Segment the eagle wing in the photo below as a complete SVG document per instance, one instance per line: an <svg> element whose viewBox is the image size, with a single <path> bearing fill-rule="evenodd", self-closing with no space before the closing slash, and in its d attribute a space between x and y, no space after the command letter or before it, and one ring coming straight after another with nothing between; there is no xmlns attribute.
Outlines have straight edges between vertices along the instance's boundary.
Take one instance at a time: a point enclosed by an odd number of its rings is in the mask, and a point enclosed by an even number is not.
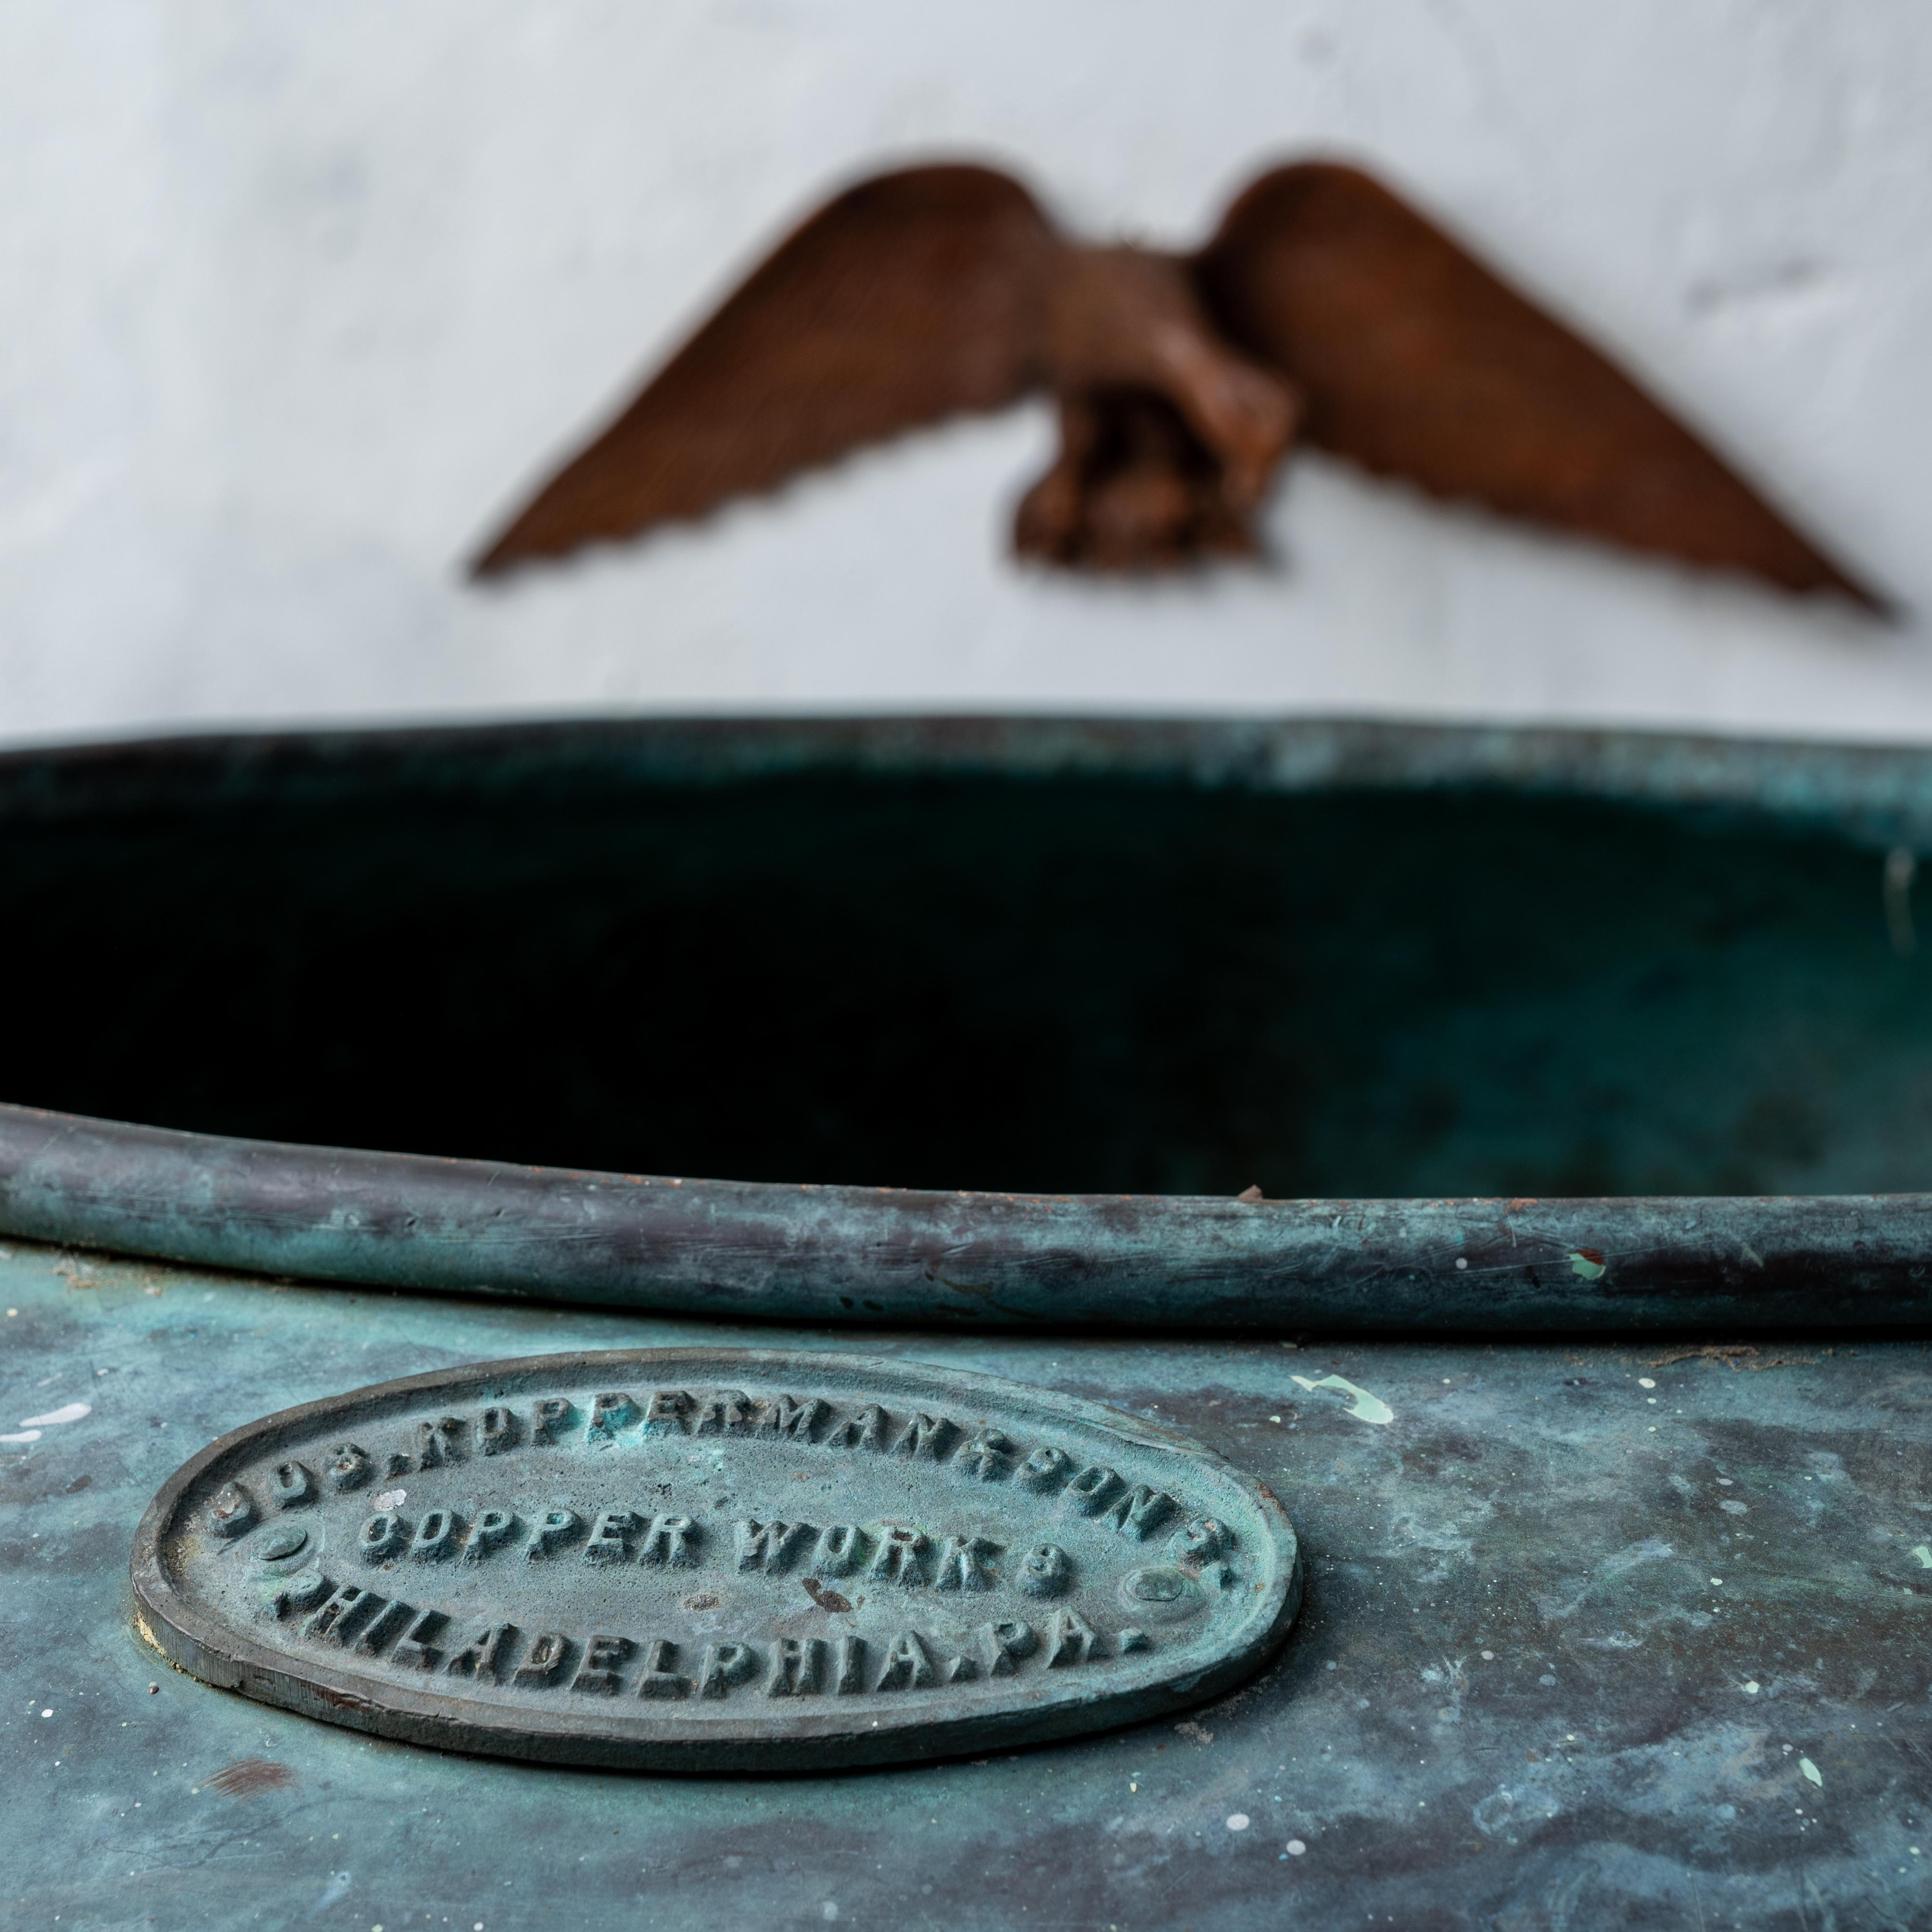
<svg viewBox="0 0 1932 1932"><path fill-rule="evenodd" d="M1006 176L980 167L948 164L890 173L856 184L812 215L765 260L604 430L542 486L473 564L479 576L601 539L622 538L668 520L699 517L729 496L764 490L862 445L959 412L992 410L1017 398L1040 380L1046 279L1057 244L1051 227L1026 189Z"/></svg>
<svg viewBox="0 0 1932 1932"><path fill-rule="evenodd" d="M1311 162L1282 167L1257 179L1238 198L1194 266L1204 303L1230 338L1304 387L1308 404L1302 433L1311 442L1444 496L1474 498L1504 512L1703 564L1747 570L1793 592L1833 588L1873 605L1876 602L1751 489L1726 464L1604 356L1532 304L1377 182L1348 166Z"/></svg>

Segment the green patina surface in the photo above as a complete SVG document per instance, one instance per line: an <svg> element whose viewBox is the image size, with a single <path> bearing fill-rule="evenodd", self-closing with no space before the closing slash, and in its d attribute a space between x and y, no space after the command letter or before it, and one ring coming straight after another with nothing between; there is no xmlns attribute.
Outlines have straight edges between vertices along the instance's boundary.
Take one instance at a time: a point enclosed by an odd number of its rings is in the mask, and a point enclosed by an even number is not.
<svg viewBox="0 0 1932 1932"><path fill-rule="evenodd" d="M1928 1345L1829 1330L1924 1320L1932 1262L1932 994L1901 852L1932 848L1932 755L1595 735L1335 725L986 723L639 724L271 740L18 754L0 760L0 878L11 917L0 1108L0 1228L240 1265L254 1278L14 1244L1 1261L0 1561L10 1842L5 1916L64 1927L1066 1926L1910 1926L1932 1918ZM162 1668L128 1629L128 1546L148 1496L193 1448L270 1409L448 1363L574 1348L775 1337L1034 1381L1179 1425L1275 1487L1304 1538L1306 1607L1278 1663L1194 1718L1059 1747L867 1775L680 1780L483 1763L364 1739L210 1690ZM232 1134L622 1171L564 1174L107 1131L33 1106Z"/></svg>
<svg viewBox="0 0 1932 1932"><path fill-rule="evenodd" d="M0 1094L30 1106L226 1135L585 1168L586 1174L403 1167L176 1140L118 1151L22 1115L0 1123L0 1228L274 1273L600 1299L706 1312L916 1322L1514 1326L1924 1320L1932 1281L1932 947L1916 947L1907 852L1932 842L1932 754L1570 734L1364 725L749 721L246 739L18 754L0 761L0 887L26 943L8 951ZM746 1184L673 1192L651 1174Z"/></svg>
<svg viewBox="0 0 1932 1932"><path fill-rule="evenodd" d="M1335 725L778 727L751 723L224 741L116 753L18 754L0 774L0 886L28 945L9 956L10 996L38 1019L0 1041L0 1096L23 1103L214 1132L646 1173L946 1189L1304 1197L1877 1192L1932 1186L1932 950L1896 952L1882 901L1882 838L1916 838L1932 811L1928 756Z"/></svg>
<svg viewBox="0 0 1932 1932"><path fill-rule="evenodd" d="M1328 1926L1516 1927L1917 1925L1932 1916L1932 1708L1928 1699L1932 1353L1923 1342L1772 1343L1726 1358L1654 1344L1124 1340L835 1334L274 1285L15 1244L0 1262L2 1421L88 1409L0 1450L8 1859L0 1919L69 1928L682 1927L697 1924L973 1928ZM992 1758L860 1775L685 1780L522 1767L374 1742L213 1690L164 1666L129 1628L128 1550L148 1498L193 1448L265 1412L400 1373L550 1349L774 1340L868 1350L1040 1383L1179 1425L1267 1480L1294 1516L1308 1559L1306 1605L1280 1660L1238 1691L1181 1720Z"/></svg>

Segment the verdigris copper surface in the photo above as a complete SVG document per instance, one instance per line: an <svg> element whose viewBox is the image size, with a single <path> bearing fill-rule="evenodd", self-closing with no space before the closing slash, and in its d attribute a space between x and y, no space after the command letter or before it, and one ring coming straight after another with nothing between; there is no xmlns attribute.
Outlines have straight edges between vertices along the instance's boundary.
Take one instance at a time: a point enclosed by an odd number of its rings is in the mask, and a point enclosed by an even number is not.
<svg viewBox="0 0 1932 1932"><path fill-rule="evenodd" d="M1288 1329L1683 1328L1718 1320L1739 1330L1864 1328L1932 1316L1932 1197L1287 1202L1004 1195L689 1181L221 1139L0 1106L0 1223L22 1234L311 1279L867 1325L886 1318L925 1325L1277 1330Z"/></svg>
<svg viewBox="0 0 1932 1932"><path fill-rule="evenodd" d="M1915 852L1932 849L1932 753L1582 733L1334 722L670 722L212 740L0 757L0 889L23 941L8 957L14 1024L1 1041L0 1229L270 1274L818 1321L1258 1328L1864 1324L1922 1319L1931 1282L1932 952L1915 924Z"/></svg>
<svg viewBox="0 0 1932 1932"><path fill-rule="evenodd" d="M1922 1340L1869 1330L1922 1318L1932 971L1913 855L1932 848L1932 754L1592 734L1349 724L886 722L638 724L216 740L0 758L0 882L12 923L0 1126L0 1528L11 1706L0 1718L14 1842L0 1917L99 1926L774 1923L1254 1926L1916 1925L1928 1918L1928 1360ZM794 1351L857 1348L938 1374L997 1375L1185 1432L1289 1500L1304 1561L1305 1602L1289 1642L1233 1690L1172 1718L877 1772L654 1777L440 1753L218 1691L166 1666L131 1628L128 1556L143 1508L195 1444L348 1389L549 1351L770 1348L778 1315ZM414 1610L461 1556L368 1573ZM240 1274L34 1245L38 1238L218 1263Z"/></svg>
<svg viewBox="0 0 1932 1932"><path fill-rule="evenodd" d="M169 1666L132 1628L127 1562L142 1510L190 1450L260 1417L395 1376L453 1375L476 1360L601 1348L770 1347L769 1329L629 1312L298 1286L9 1243L0 1262L0 1426L19 1439L0 1446L0 1562L8 1703L0 1715L8 1844L0 1922L289 1932L313 1927L687 1928L694 1924L893 1926L1000 1932L1033 1922L1106 1928L1378 1928L1743 1927L1763 1932L1924 1924L1932 1918L1932 1701L1928 1701L1932 1356L1923 1340L1554 1338L1169 1337L792 1330L788 1348L850 1350L1069 1394L1198 1438L1287 1502L1304 1558L1305 1601L1288 1642L1256 1676L1192 1711L1045 1744L873 1771L736 1776L627 1774L446 1753L375 1737L215 1689Z"/></svg>
<svg viewBox="0 0 1932 1932"><path fill-rule="evenodd" d="M272 1703L408 1742L560 1762L679 1770L824 1768L1032 1742L1185 1708L1251 1675L1283 1640L1302 1587L1294 1532L1271 1493L1218 1455L1168 1427L1037 1388L873 1358L690 1348L542 1356L416 1377L305 1405L235 1431L185 1464L159 1493L136 1538L132 1573L142 1634L196 1676Z"/></svg>

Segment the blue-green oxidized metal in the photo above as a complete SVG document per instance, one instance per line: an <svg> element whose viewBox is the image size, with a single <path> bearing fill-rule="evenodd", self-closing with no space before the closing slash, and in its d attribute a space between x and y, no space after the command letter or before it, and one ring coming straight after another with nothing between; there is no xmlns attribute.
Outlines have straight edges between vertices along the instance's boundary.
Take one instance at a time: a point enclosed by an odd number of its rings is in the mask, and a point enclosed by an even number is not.
<svg viewBox="0 0 1932 1932"><path fill-rule="evenodd" d="M542 1356L416 1377L305 1405L235 1431L186 1463L159 1493L136 1538L132 1571L142 1634L187 1670L264 1701L409 1742L562 1762L677 1770L824 1768L1034 1742L1172 1712L1221 1692L1261 1666L1288 1632L1302 1588L1294 1531L1269 1490L1176 1430L1046 1390L874 1358L716 1348Z"/></svg>
<svg viewBox="0 0 1932 1932"><path fill-rule="evenodd" d="M1602 734L1331 722L658 722L218 740L16 754L0 760L0 886L14 922L0 1110L0 1228L21 1235L306 1278L834 1322L1356 1328L1868 1326L1923 1319L1932 1303L1932 956L1914 929L1911 854L1932 844L1932 753Z"/></svg>
<svg viewBox="0 0 1932 1932"><path fill-rule="evenodd" d="M0 1107L0 1219L10 1232L280 1276L801 1321L1203 1330L1561 1329L1854 1328L1922 1320L1932 1312L1932 1196L1294 1202L1000 1195L672 1180L229 1140Z"/></svg>
<svg viewBox="0 0 1932 1932"><path fill-rule="evenodd" d="M22 1843L0 1902L44 1922L226 1924L792 1922L1323 1924L1921 1924L1927 1916L1927 1350L1916 1340L1758 1336L1924 1320L1932 1167L1932 956L1915 902L1912 854L1932 848L1932 754L1582 734L1334 724L661 723L212 741L19 754L0 760L0 883L13 925L0 1090L0 1228L190 1264L0 1250L14 1400L0 1481L17 1704L0 1730ZM1229 1695L1184 1718L879 1776L622 1778L418 1750L207 1689L118 1640L133 1525L187 1442L376 1378L560 1348L768 1346L731 1318L812 1318L796 1347L861 1346L1077 1393L1186 1430L1293 1498L1307 1583L1296 1637Z"/></svg>
<svg viewBox="0 0 1932 1932"><path fill-rule="evenodd" d="M1006 1932L1027 1923L1227 1928L1695 1924L1814 1932L1824 1924L1932 1923L1928 1786L1932 1348L1922 1340L1400 1337L1262 1338L792 1330L788 1349L850 1350L1067 1393L1193 1436L1273 1488L1290 1507L1304 1567L1304 1603L1289 1640L1255 1677L1189 1712L1032 1748L817 1775L629 1776L424 1750L222 1692L166 1666L131 1628L128 1553L144 1508L190 1450L256 1418L390 1376L460 1374L466 1363L574 1349L770 1347L769 1329L625 1310L299 1286L8 1243L0 1256L7 1433L40 1435L0 1450L0 1548L13 1706L0 1717L14 1859L0 1887L0 1921L293 1932L315 1924L656 1928L832 1922Z"/></svg>

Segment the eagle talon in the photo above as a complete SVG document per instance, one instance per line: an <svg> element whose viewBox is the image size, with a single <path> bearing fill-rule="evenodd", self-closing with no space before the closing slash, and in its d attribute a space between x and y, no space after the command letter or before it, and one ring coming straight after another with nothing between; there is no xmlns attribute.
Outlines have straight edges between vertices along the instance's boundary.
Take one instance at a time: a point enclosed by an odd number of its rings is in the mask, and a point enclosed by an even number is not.
<svg viewBox="0 0 1932 1932"><path fill-rule="evenodd" d="M1069 397L1062 404L1062 453L1023 498L1015 515L1014 542L1018 553L1058 565L1111 572L1170 569L1194 565L1208 556L1253 556L1258 550L1242 490L1232 484L1228 466L1198 441L1174 406L1156 394L1116 391Z"/></svg>

